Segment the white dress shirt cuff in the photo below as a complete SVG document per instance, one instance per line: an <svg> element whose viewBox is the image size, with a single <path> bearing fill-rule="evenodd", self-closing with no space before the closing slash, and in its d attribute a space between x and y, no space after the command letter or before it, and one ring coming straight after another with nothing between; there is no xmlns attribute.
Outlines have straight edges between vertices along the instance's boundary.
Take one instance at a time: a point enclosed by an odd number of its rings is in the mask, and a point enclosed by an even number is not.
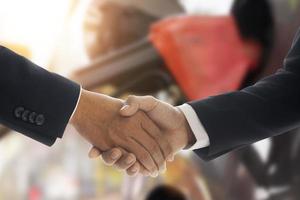
<svg viewBox="0 0 300 200"><path fill-rule="evenodd" d="M80 86L80 91L77 101L76 105L70 118L69 117L69 121L72 119L77 109L80 99L82 91L82 86Z"/></svg>
<svg viewBox="0 0 300 200"><path fill-rule="evenodd" d="M209 137L202 124L194 109L188 104L184 104L180 106L177 107L183 112L189 124L191 129L194 134L196 139L196 143L191 147L187 150L194 150L202 148L207 147L210 145Z"/></svg>

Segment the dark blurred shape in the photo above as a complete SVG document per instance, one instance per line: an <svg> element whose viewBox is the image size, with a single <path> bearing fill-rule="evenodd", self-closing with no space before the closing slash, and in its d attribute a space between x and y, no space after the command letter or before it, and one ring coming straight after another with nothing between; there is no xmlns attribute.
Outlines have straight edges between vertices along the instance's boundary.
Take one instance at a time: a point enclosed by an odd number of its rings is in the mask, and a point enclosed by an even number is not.
<svg viewBox="0 0 300 200"><path fill-rule="evenodd" d="M150 192L146 199L147 200L185 200L187 199L183 193L177 189L171 186L163 185L156 187L155 189Z"/></svg>
<svg viewBox="0 0 300 200"><path fill-rule="evenodd" d="M84 24L86 45L88 54L91 59L94 59L109 52L113 51L137 41L138 40L144 38L148 33L148 28L152 22L156 21L158 19L153 16L143 12L134 7L120 4L114 2L94 0L88 10L86 19Z"/></svg>
<svg viewBox="0 0 300 200"><path fill-rule="evenodd" d="M282 66L283 60L291 44L291 40L299 24L299 18L300 0L293 1L275 0L236 0L232 9L232 13L235 17L243 37L247 39L251 38L261 43L264 49L260 65L257 71L250 73L245 81L241 86L241 88L252 84L257 80L264 76L268 75L272 73ZM239 158L246 168L257 186L261 187L270 192L268 199L277 200L294 200L299 199L300 195L299 189L300 185L300 172L299 167L300 159L300 145L299 130L294 130L271 139L271 147L269 156L265 162L253 146L252 146L239 151ZM260 72L264 69L264 73Z"/></svg>
<svg viewBox="0 0 300 200"><path fill-rule="evenodd" d="M274 22L272 9L270 3L266 0L236 0L233 5L231 12L235 19L239 29L241 36L246 40L252 40L259 43L262 47L262 53L261 60L256 70L250 72L247 76L244 82L243 86L247 85L252 82L257 76L265 67L270 55L274 40Z"/></svg>
<svg viewBox="0 0 300 200"><path fill-rule="evenodd" d="M255 39L264 45L268 47L272 46L273 40L272 36L274 31L274 25L271 8L270 4L265 0L236 0L232 8L231 13L235 18L237 23L240 30L241 35L245 38L251 38Z"/></svg>

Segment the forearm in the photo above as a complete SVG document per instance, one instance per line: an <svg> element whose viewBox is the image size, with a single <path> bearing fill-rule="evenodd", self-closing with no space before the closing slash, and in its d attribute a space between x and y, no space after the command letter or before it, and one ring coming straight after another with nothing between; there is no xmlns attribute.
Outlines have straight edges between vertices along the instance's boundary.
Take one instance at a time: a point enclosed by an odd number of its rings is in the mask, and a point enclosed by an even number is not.
<svg viewBox="0 0 300 200"><path fill-rule="evenodd" d="M205 130L208 134L210 142L209 147L195 151L202 158L209 160L237 148L242 147L263 139L287 132L300 126L300 72L299 68L300 58L300 31L298 31L291 49L288 54L284 62L284 66L277 73L258 82L252 86L239 91L208 98L204 100L189 103L197 113L199 119L203 125Z"/></svg>
<svg viewBox="0 0 300 200"><path fill-rule="evenodd" d="M0 79L0 91L2 95L0 101L0 122L4 125L10 128L48 145L53 144L57 137L62 137L63 133L77 102L80 90L80 86L73 82L58 75L49 72L32 63L28 60L3 47L0 47L0 64L1 68Z"/></svg>
<svg viewBox="0 0 300 200"><path fill-rule="evenodd" d="M298 86L300 83L298 76L284 69L280 71L276 74L265 79L252 86L240 91L231 93L209 98L205 100L196 102L190 102L191 106L196 110L197 114L209 136L210 140L210 147L196 151L201 156L205 159L212 159L227 152L240 147L251 144L260 140L278 135L293 129L299 127L300 123L300 111L299 107L300 97L300 91Z"/></svg>

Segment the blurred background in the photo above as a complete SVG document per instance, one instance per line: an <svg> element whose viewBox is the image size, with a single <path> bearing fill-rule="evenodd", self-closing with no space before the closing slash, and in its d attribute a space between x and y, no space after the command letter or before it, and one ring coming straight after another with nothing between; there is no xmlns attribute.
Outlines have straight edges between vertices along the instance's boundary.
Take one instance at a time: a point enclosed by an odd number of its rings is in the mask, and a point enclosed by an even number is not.
<svg viewBox="0 0 300 200"><path fill-rule="evenodd" d="M179 105L185 102L239 89L253 83L257 80L274 72L280 67L300 23L300 0L134 0L0 0L0 44L14 50L49 70L66 76L80 83L84 88L123 99L130 94L142 95L149 94L174 105ZM181 152L174 162L168 164L168 171L157 178L129 177L114 169L103 165L100 159L92 161L87 158L87 153L90 146L84 141L69 127L63 139L50 148L44 146L4 127L0 127L0 200L82 200L106 199L113 200L158 200L162 199L217 200L300 200L300 154L300 137L296 130L274 138L266 140L223 156L211 162L203 162L192 152Z"/></svg>

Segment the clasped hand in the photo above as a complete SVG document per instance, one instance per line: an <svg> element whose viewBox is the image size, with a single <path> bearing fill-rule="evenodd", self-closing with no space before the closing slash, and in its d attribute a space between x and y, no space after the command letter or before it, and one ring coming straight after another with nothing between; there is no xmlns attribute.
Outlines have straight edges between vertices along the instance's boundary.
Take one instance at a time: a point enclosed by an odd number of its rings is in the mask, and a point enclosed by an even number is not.
<svg viewBox="0 0 300 200"><path fill-rule="evenodd" d="M103 160L106 164L115 166L118 169L126 171L128 175L132 175L141 174L145 176L156 176L161 172L166 171L166 162L173 160L175 154L196 141L183 114L179 109L156 99L150 96L139 97L135 96L131 96L124 102L120 100L91 92L83 91L80 100L78 107L71 121L71 122L80 134L94 146L89 153L90 158L96 158L102 155Z"/></svg>

